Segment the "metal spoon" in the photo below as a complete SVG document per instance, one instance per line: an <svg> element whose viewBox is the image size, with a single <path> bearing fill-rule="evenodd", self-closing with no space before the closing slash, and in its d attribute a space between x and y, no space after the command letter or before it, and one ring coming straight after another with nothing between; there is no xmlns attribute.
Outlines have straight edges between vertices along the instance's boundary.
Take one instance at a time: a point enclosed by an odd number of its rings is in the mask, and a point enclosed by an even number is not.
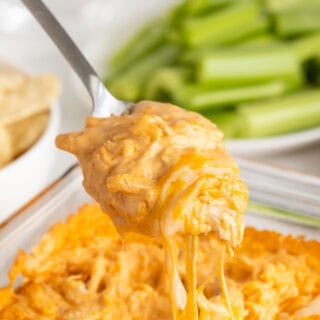
<svg viewBox="0 0 320 320"><path fill-rule="evenodd" d="M45 4L40 0L21 0L24 4L46 32L54 43L62 53L73 69L76 72L86 88L92 99L93 106L92 113L93 117L108 117L112 115L121 115L129 112L132 104L116 99L106 88L101 80L93 68L87 60L71 38Z"/></svg>

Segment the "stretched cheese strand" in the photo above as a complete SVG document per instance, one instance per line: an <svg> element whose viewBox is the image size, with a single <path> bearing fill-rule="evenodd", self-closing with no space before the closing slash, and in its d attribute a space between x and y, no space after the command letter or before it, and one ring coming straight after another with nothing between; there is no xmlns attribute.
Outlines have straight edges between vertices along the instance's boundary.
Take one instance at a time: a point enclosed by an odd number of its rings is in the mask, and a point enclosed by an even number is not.
<svg viewBox="0 0 320 320"><path fill-rule="evenodd" d="M235 317L234 317L230 299L224 273L224 268L225 256L226 246L224 243L222 250L222 254L220 262L220 267L219 276L223 294L226 301L227 307L229 311L231 319L231 320L235 320Z"/></svg>
<svg viewBox="0 0 320 320"><path fill-rule="evenodd" d="M167 246L169 261L168 265L168 272L170 280L171 294L173 313L175 320L198 320L197 288L196 269L196 261L198 242L198 236L190 234L185 236L186 263L187 297L185 302L186 293L178 273L177 265L178 250L175 243L174 237L169 239ZM160 208L167 213L163 216L168 219L163 219L162 224L163 229L167 231L175 224L171 217L181 217L184 209L193 206L189 202L193 200L195 196L199 191L203 182L208 177L196 171L191 170L192 174L188 176L191 168L183 162L176 165L174 170L172 171L164 182L160 196L162 203L166 203L170 199L171 205ZM221 262L220 279L229 312L232 320L234 320L232 313L231 306L223 273L224 267L225 247L223 247L223 253ZM182 182L180 186L182 190L172 198L170 195L171 187L176 178L181 176L182 171L185 172L184 177L188 179ZM198 163L196 161L189 165L194 166L194 170Z"/></svg>
<svg viewBox="0 0 320 320"><path fill-rule="evenodd" d="M197 320L198 318L197 292L196 264L197 253L198 247L198 236L192 235L188 235L186 239L185 238L186 244L186 267L187 289L187 303L184 312L184 319L188 320L189 319Z"/></svg>
<svg viewBox="0 0 320 320"><path fill-rule="evenodd" d="M163 237L163 242L165 247L167 258L166 256L167 262L167 267L169 282L170 294L171 298L172 308L173 320L178 320L179 315L181 311L185 308L187 298L185 289L181 281L180 276L178 270L178 249L175 242L173 238L169 238Z"/></svg>
<svg viewBox="0 0 320 320"><path fill-rule="evenodd" d="M207 320L212 319L212 313L217 314L217 313L221 307L220 312L225 316L225 308L221 305L220 307L213 304L204 294L204 289L207 283L203 283L200 287L196 289L195 296L197 302L196 308L200 310L200 320ZM223 245L222 250L221 259L219 263L220 265L218 276L220 281L222 292L226 302L227 311L229 314L231 320L235 320L231 304L225 279L224 271L225 255L226 245ZM196 316L190 311L185 312L183 320L198 319L198 310ZM193 281L194 286L196 287L196 278L192 279L190 275L196 270L191 270L190 267L186 270L189 271L189 275L187 274L187 281ZM186 310L190 310L192 309L188 309L188 300ZM191 262L194 257L195 256L191 256ZM192 250L196 249L196 245ZM190 295L188 291L188 299ZM198 239L193 239L196 241ZM190 263L190 259L189 262L186 263Z"/></svg>
<svg viewBox="0 0 320 320"><path fill-rule="evenodd" d="M185 238L186 248L186 270L187 290L187 294L179 276L177 264L178 264L178 249L174 238L168 239L164 237L164 241L167 253L167 263L169 278L170 292L172 304L173 318L175 320L198 320L197 291L196 266L196 262L198 246L198 236L193 235L189 235Z"/></svg>

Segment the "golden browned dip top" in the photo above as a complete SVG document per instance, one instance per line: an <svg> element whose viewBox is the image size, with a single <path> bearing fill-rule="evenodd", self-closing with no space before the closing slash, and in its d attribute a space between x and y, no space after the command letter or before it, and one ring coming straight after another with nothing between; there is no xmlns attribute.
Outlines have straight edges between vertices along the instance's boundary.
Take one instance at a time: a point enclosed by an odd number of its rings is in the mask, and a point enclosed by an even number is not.
<svg viewBox="0 0 320 320"><path fill-rule="evenodd" d="M107 215L102 212L98 205L87 205L68 218L67 222L54 225L30 254L20 251L11 269L10 275L12 283L21 274L23 278L22 283L14 290L10 287L0 289L0 320L172 320L169 283L166 272L165 251L160 241L133 236L126 239L120 238ZM320 320L320 243L290 236L283 236L277 233L246 228L242 245L234 250L234 257L227 257L224 270L235 320ZM200 320L231 320L221 288L218 261L221 256L222 245L212 233L207 236L200 236L197 260L197 280L200 285L198 299ZM180 254L178 260L179 275L185 285L186 273L184 267L184 254Z"/></svg>
<svg viewBox="0 0 320 320"><path fill-rule="evenodd" d="M59 147L76 155L82 167L84 178L84 186L88 193L99 202L105 212L108 212L119 231L132 231L161 238L167 251L167 264L174 319L198 319L198 310L196 276L196 258L199 235L213 233L221 240L226 242L228 246L236 246L240 244L243 232L243 215L247 202L247 190L239 175L239 170L232 158L226 153L222 134L213 123L198 114L186 111L173 105L146 101L136 104L130 114L119 117L115 116L103 119L88 118L86 128L81 132L60 135L56 141ZM187 281L185 287L181 281L178 271L178 258L181 245L177 240L176 235L183 235L186 257L186 265ZM231 313L231 307L222 273L223 290Z"/></svg>

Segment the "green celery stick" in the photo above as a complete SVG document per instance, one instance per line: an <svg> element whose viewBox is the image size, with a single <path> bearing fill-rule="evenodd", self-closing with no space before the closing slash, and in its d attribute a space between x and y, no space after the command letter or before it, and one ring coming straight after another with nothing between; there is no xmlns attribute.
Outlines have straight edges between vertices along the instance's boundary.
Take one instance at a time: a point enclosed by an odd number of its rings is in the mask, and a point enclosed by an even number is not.
<svg viewBox="0 0 320 320"><path fill-rule="evenodd" d="M254 1L240 1L235 4L208 15L204 16L188 18L181 24L181 36L184 43L191 47L195 47L205 45L209 43L217 45L230 43L238 41L252 34L255 34L266 31L269 27L268 19L261 14L261 7Z"/></svg>
<svg viewBox="0 0 320 320"><path fill-rule="evenodd" d="M169 16L170 26L177 26L181 25L181 22L188 18L196 16L211 14L213 12L236 2L236 0L183 0L180 4L170 11Z"/></svg>
<svg viewBox="0 0 320 320"><path fill-rule="evenodd" d="M274 19L275 30L278 35L283 37L287 37L315 31L320 30L320 2L317 6L313 6L294 9L290 9L276 13Z"/></svg>
<svg viewBox="0 0 320 320"><path fill-rule="evenodd" d="M280 81L272 81L272 82L232 88L212 89L214 88L208 89L198 84L194 85L181 86L173 93L174 99L177 104L188 107L188 109L199 112L205 110L218 108L235 105L236 104L247 101L252 101L263 98L267 98L281 95L287 90L285 82Z"/></svg>
<svg viewBox="0 0 320 320"><path fill-rule="evenodd" d="M182 1L176 6L168 12L168 19L169 27L169 32L172 32L172 29L176 29L176 27L180 26L182 20L183 21L188 15L189 17L189 14L186 9L187 3L186 5L186 1Z"/></svg>
<svg viewBox="0 0 320 320"><path fill-rule="evenodd" d="M235 3L236 0L189 0L185 1L185 9L188 14L193 15L204 13L207 13L214 10L219 9L225 6Z"/></svg>
<svg viewBox="0 0 320 320"><path fill-rule="evenodd" d="M114 54L111 60L112 73L115 74L124 69L134 62L138 59L144 56L165 42L166 34L168 30L167 26L165 22L160 20L149 24L146 26L135 35L122 47Z"/></svg>
<svg viewBox="0 0 320 320"><path fill-rule="evenodd" d="M209 55L218 51L222 49L216 46L203 46L205 47L191 48L186 48L183 52L182 50L181 55L179 61L184 64L195 64L205 55Z"/></svg>
<svg viewBox="0 0 320 320"><path fill-rule="evenodd" d="M228 111L224 111L212 113L204 113L203 115L216 124L219 129L224 133L224 138L228 139L237 137L241 119L235 110L226 110Z"/></svg>
<svg viewBox="0 0 320 320"><path fill-rule="evenodd" d="M261 33L263 34L254 35L233 44L232 46L228 45L209 45L201 47L193 48L187 48L181 53L180 62L188 64L194 64L205 57L212 55L218 54L224 55L225 51L227 56L231 51L235 54L237 52L244 53L248 50L255 49L263 49L270 50L277 49L280 47L285 47L285 44L279 41L274 35L267 33Z"/></svg>
<svg viewBox="0 0 320 320"><path fill-rule="evenodd" d="M290 211L286 211L281 209L274 208L267 205L261 204L256 202L250 201L248 205L248 211L261 215L268 216L286 221L292 222L305 225L312 227L320 227L320 218L316 217L308 216L304 214Z"/></svg>
<svg viewBox="0 0 320 320"><path fill-rule="evenodd" d="M285 96L269 100L252 103L243 104L238 107L238 111L242 118L242 127L239 133L239 136L249 138L263 137L283 134L310 128L320 125L320 90L310 89L308 90L302 91Z"/></svg>
<svg viewBox="0 0 320 320"><path fill-rule="evenodd" d="M304 61L309 59L315 56L320 55L320 32L315 32L317 33L312 33L291 42L290 44L292 48L296 53L296 54L301 61Z"/></svg>
<svg viewBox="0 0 320 320"><path fill-rule="evenodd" d="M244 39L242 42L238 43L235 44L236 49L238 47L248 48L252 47L253 48L263 46L263 47L274 46L280 45L279 41L273 34L269 33L263 33L255 36L249 37L248 39Z"/></svg>
<svg viewBox="0 0 320 320"><path fill-rule="evenodd" d="M109 89L117 98L122 99L128 101L138 101L141 97L143 85L155 70L164 66L170 65L176 61L179 50L176 46L171 45L167 45L159 48L148 55L135 62L132 66L123 73L113 78L105 80L106 85Z"/></svg>
<svg viewBox="0 0 320 320"><path fill-rule="evenodd" d="M302 69L297 56L292 48L287 48L283 46L272 46L269 48L242 48L242 50L226 51L218 52L203 56L198 62L197 77L200 82L208 82L213 84L228 85L243 85L255 83L259 83L277 79L287 82L287 84L291 83L293 87L300 85L303 81L303 76Z"/></svg>
<svg viewBox="0 0 320 320"><path fill-rule="evenodd" d="M271 12L275 13L288 10L289 9L303 9L310 6L319 5L319 0L265 0L265 5L267 9Z"/></svg>
<svg viewBox="0 0 320 320"><path fill-rule="evenodd" d="M135 102L141 99L141 94L142 86L140 82L135 82L133 78L129 77L128 78L124 77L123 77L115 79L109 80L104 81L105 85L114 96L125 101L131 101Z"/></svg>
<svg viewBox="0 0 320 320"><path fill-rule="evenodd" d="M190 79L191 72L188 68L182 67L164 67L166 68L161 68L157 70L152 74L150 78L146 84L144 91L144 98L151 100L156 100L160 101L166 99L170 96L170 93L176 90L185 82Z"/></svg>

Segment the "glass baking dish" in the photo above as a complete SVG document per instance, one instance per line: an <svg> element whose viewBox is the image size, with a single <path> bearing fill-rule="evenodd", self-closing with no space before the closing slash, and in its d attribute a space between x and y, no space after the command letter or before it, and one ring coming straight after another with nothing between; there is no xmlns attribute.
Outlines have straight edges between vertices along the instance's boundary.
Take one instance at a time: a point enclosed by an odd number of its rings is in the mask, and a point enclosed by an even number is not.
<svg viewBox="0 0 320 320"><path fill-rule="evenodd" d="M87 195L82 186L82 177L81 172L78 166L75 166L70 169L59 179L48 187L35 198L6 221L0 227L0 287L7 285L7 273L19 249L30 250L32 246L39 242L42 235L54 224L60 221L64 221L68 215L76 211L82 204L94 201ZM320 233L318 228L305 225L298 223L299 219L293 219L296 223L285 221L280 213L275 216L267 216L266 213L272 211L275 205L277 198L271 197L266 177L262 176L264 168L254 163L255 170L250 169L251 163L243 160L239 163L243 170L245 181L246 179L253 196L253 200L257 201L254 206L249 207L246 217L246 224L254 226L259 229L267 229L276 230L286 234L303 235L306 237L320 240ZM314 207L316 198L310 188L309 197L304 197L299 193L301 198L294 197L300 201L305 201L306 207L311 201ZM295 181L296 184L300 186L305 182L304 189L315 187L319 181L310 180L300 181ZM259 194L259 187L265 178L265 183L266 193L265 202L261 201L261 191ZM278 179L274 176L283 175L283 173L273 168L267 175L268 179ZM277 195L279 196L283 193L282 201L284 198L289 203L288 196L290 196L289 188L286 192L278 191ZM279 177L277 186L285 185L286 179ZM284 202L284 207L292 208L292 201L289 205ZM292 188L291 192L297 192L298 188ZM318 216L319 222L318 226L320 227L320 216ZM284 175L288 179L289 174ZM296 207L301 208L301 204ZM262 206L256 204L259 202ZM276 189L274 185L273 191Z"/></svg>

